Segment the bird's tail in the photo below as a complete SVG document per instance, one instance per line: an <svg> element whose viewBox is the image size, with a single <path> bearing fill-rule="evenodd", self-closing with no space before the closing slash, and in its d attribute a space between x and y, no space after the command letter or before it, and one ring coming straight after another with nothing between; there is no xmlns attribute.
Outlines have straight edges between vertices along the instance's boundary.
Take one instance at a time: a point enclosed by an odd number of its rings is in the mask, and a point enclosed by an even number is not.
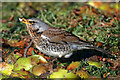
<svg viewBox="0 0 120 80"><path fill-rule="evenodd" d="M76 44L77 46L77 50L88 49L92 49L98 51L102 53L105 53L104 56L108 56L109 57L115 59L115 56L111 54L111 52L107 50L102 49L104 48L99 48L90 44L86 44L88 43L84 44L80 44L82 45ZM105 54L106 54L107 55L105 55Z"/></svg>
<svg viewBox="0 0 120 80"><path fill-rule="evenodd" d="M99 51L103 53L109 53L110 55L110 52L106 50L102 49L104 48L99 48L95 46L89 46L90 49L93 49Z"/></svg>
<svg viewBox="0 0 120 80"><path fill-rule="evenodd" d="M95 47L97 46L89 45L81 45L83 46L79 45L78 46L78 50L85 49L93 49L99 51L103 53L110 53L110 52L101 48Z"/></svg>

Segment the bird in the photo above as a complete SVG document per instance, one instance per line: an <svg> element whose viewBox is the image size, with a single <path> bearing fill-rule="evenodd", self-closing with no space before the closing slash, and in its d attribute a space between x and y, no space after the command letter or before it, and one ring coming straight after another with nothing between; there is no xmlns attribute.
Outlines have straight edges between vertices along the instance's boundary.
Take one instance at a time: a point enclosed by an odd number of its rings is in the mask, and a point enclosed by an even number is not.
<svg viewBox="0 0 120 80"><path fill-rule="evenodd" d="M33 42L38 50L46 54L47 55L60 58L64 57L65 58L69 58L72 54L73 56L73 52L76 51L84 49L92 49L102 52L107 53L107 51L101 48L99 48L90 43L86 41L81 40L80 38L75 35L71 33L66 31L59 28L53 27L49 25L41 20L37 18L26 19L24 18L19 18L19 21L26 24L28 32L29 33L31 37Z"/></svg>

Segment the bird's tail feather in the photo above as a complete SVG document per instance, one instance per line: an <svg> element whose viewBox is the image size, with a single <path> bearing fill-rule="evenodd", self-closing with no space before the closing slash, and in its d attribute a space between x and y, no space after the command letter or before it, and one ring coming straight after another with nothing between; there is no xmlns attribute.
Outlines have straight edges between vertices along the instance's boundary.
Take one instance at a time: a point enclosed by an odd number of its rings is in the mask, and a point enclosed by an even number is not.
<svg viewBox="0 0 120 80"><path fill-rule="evenodd" d="M105 53L104 56L107 56L111 58L115 59L115 56L111 54L111 52L107 50L102 49L104 48L99 48L95 46L87 44L82 44L84 45L77 45L77 50L87 49L91 49L96 50L102 53ZM105 55L106 54L108 55Z"/></svg>
<svg viewBox="0 0 120 80"><path fill-rule="evenodd" d="M104 48L100 48L93 46L89 46L90 49L94 49L103 53L111 53L109 51L102 49Z"/></svg>
<svg viewBox="0 0 120 80"><path fill-rule="evenodd" d="M99 51L103 53L110 53L110 52L101 48L95 47L97 46L89 45L81 45L83 46L79 45L78 46L78 50L85 49L93 49Z"/></svg>

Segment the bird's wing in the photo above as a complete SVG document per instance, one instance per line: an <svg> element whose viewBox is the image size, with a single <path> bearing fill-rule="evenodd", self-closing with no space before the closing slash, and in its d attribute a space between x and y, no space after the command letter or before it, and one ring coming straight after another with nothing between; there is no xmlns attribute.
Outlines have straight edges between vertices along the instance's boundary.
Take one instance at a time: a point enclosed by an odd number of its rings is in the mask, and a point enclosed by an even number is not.
<svg viewBox="0 0 120 80"><path fill-rule="evenodd" d="M45 31L41 34L41 37L47 39L51 42L60 43L77 43L75 44L79 43L86 44L86 42L82 41L80 41L80 39L74 35L70 33L60 29L51 27L47 30Z"/></svg>

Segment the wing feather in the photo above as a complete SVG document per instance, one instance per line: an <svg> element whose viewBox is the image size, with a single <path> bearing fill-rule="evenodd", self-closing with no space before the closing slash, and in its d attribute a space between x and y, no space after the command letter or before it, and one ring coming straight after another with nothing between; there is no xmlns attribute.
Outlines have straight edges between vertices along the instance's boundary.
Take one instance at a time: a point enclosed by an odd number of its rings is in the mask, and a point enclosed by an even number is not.
<svg viewBox="0 0 120 80"><path fill-rule="evenodd" d="M79 38L72 34L63 30L56 28L50 27L50 28L42 33L42 35L46 37L47 40L48 38L50 42L63 43L74 43L75 41L75 43L78 42L79 42Z"/></svg>

